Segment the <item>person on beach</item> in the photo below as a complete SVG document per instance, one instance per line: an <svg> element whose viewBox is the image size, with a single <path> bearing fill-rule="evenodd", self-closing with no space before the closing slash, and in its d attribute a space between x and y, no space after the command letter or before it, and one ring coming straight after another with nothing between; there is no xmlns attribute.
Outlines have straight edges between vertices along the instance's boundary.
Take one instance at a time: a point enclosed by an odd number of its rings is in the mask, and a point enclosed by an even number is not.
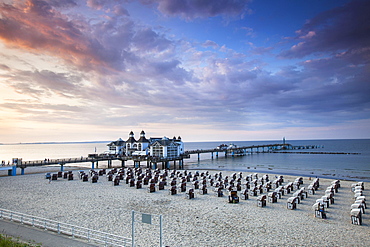
<svg viewBox="0 0 370 247"><path fill-rule="evenodd" d="M320 207L319 212L321 212L322 218L324 219L328 218L326 216L326 212L325 214L324 208Z"/></svg>

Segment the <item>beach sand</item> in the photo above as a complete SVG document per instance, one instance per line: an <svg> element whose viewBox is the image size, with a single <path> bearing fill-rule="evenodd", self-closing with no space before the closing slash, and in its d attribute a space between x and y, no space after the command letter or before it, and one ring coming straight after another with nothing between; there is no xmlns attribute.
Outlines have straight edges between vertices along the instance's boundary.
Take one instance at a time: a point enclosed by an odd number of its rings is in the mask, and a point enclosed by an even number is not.
<svg viewBox="0 0 370 247"><path fill-rule="evenodd" d="M71 181L61 178L50 183L45 177L45 171L57 172L61 167L26 168L26 175L12 177L8 176L0 176L0 208L6 209L115 234L131 238L131 218L133 209L139 219L135 224L135 239L137 246L159 246L159 236L158 215L163 215L163 245L168 246L370 246L370 219L369 214L363 214L363 225L351 225L350 208L354 200L351 188L352 181L342 181L338 193L334 194L335 202L327 210L327 219L315 218L312 205L325 194L325 190L333 180L320 179L320 186L314 195L310 195L299 204L295 210L287 209L286 201L292 194L285 195L275 203L267 203L266 207L257 207L256 197L251 197L236 204L228 203L227 193L222 197L217 197L212 188L208 185L208 194L202 195L196 192L194 200L185 199L185 193L179 193L175 195L169 195L168 186L163 190L148 194L146 185L141 189L131 187L122 180L119 186L113 186L104 175L100 177L97 183L83 182L78 178L77 170L73 171L75 179ZM152 225L141 223L140 213L150 214L154 215ZM364 196L370 196L370 183L365 183ZM307 187L312 182L311 178L303 177L303 187ZM292 176L284 176L284 185L288 182L292 182L297 178ZM230 176L235 171L222 171L223 176ZM271 180L276 177L272 172L269 176ZM65 167L65 171L79 167ZM212 175L219 171L208 171ZM244 172L243 177L251 173Z"/></svg>

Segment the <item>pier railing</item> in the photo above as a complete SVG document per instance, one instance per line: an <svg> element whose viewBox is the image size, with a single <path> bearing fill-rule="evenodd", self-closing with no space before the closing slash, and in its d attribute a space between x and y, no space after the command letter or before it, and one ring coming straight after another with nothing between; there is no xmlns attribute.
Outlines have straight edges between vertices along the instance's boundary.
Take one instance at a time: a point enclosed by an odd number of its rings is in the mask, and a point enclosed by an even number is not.
<svg viewBox="0 0 370 247"><path fill-rule="evenodd" d="M132 246L132 239L116 235L95 230L73 225L42 218L25 214L4 209L0 209L0 219L4 219L35 227L45 230L56 232L56 233L78 238L106 246Z"/></svg>
<svg viewBox="0 0 370 247"><path fill-rule="evenodd" d="M276 150L289 149L293 149L294 147L290 144L268 144L266 145L258 145L246 146L236 147L238 146L233 147L217 148L205 149L189 150L185 151L185 155L195 154L204 153L223 152L232 152L243 151L248 149L252 151L253 149L257 150L260 149L264 150L266 147L269 151Z"/></svg>
<svg viewBox="0 0 370 247"><path fill-rule="evenodd" d="M49 165L60 164L73 163L92 162L94 161L111 160L115 158L111 157L107 157L109 158L103 157L92 157L94 158L88 157L82 157L80 158L75 158L55 159L49 159L41 160L27 161L23 161L17 166L30 166Z"/></svg>

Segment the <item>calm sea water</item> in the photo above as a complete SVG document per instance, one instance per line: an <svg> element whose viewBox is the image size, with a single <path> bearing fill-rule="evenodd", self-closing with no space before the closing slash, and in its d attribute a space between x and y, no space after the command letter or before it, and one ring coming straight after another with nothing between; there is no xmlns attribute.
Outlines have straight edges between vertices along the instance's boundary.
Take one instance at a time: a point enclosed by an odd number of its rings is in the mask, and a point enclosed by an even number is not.
<svg viewBox="0 0 370 247"><path fill-rule="evenodd" d="M207 169L234 170L250 172L300 175L342 179L361 180L370 182L370 139L361 139L359 140L302 140L286 141L287 143L298 146L309 145L320 145L319 149L299 150L294 151L342 152L349 153L360 153L356 155L352 154L348 155L342 154L307 154L285 153L262 153L243 156L227 157L220 153L218 158L212 159L210 154L201 154L199 162L196 155L192 155L190 159L185 160L185 165L187 169ZM30 144L0 145L0 160L4 160L6 163L13 158L22 158L24 161L57 158L69 158L85 156L90 153L101 153L107 150L107 143L82 143L60 144ZM228 144L233 143L238 146L247 146L265 144L281 143L283 141L247 141L243 142L185 142L185 150L214 148L221 144Z"/></svg>

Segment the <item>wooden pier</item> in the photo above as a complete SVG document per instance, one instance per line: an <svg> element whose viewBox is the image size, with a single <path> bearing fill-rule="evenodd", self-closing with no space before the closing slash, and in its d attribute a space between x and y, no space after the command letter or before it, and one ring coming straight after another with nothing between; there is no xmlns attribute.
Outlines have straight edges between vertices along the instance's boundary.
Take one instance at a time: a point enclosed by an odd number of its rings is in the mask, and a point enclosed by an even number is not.
<svg viewBox="0 0 370 247"><path fill-rule="evenodd" d="M268 144L266 145L255 145L249 146L235 147L231 147L219 148L195 150L185 151L185 154L189 155L193 154L197 154L198 156L198 160L200 160L200 154L205 153L210 153L212 160L214 157L214 153L217 159L219 155L219 153L224 153L225 157L232 156L237 156L250 154L255 153L263 153L276 151L281 150L286 150L295 149L295 147L290 144Z"/></svg>
<svg viewBox="0 0 370 247"><path fill-rule="evenodd" d="M156 169L161 167L163 169L171 167L169 162L173 162L173 169L183 169L184 164L183 159L190 158L190 156L185 154L178 157L170 158L156 157L147 155L145 156L124 156L92 155L88 157L56 159L50 159L27 161L23 161L18 158L19 162L11 165L0 166L0 170L8 170L8 175L12 176L16 176L16 169L20 167L22 176L25 172L25 168L30 167L42 166L55 165L60 165L60 171L64 171L64 165L68 164L79 163L91 163L91 169L98 168L100 162L107 162L108 168L112 168L112 162L115 160L121 161L121 167L125 167L126 161L132 160L134 163L134 167L141 167L142 162L146 163L146 167L149 168Z"/></svg>
<svg viewBox="0 0 370 247"><path fill-rule="evenodd" d="M223 153L227 159L228 156L240 156L255 153L271 153L280 152L285 150L304 149L310 149L319 148L320 146L311 145L309 146L293 146L290 144L282 143L284 144L277 144L257 145L237 147L238 146L207 149L188 150L178 157L165 158L146 155L138 156L123 156L103 155L91 154L87 157L56 159L49 159L30 161L22 161L22 159L18 159L18 162L7 166L1 166L0 170L8 170L8 175L15 176L16 174L16 168L21 168L21 175L24 175L25 168L29 167L53 165L60 165L60 170L63 171L66 164L81 163L91 162L91 169L98 168L99 162L108 162L108 168L112 168L112 162L115 160L121 161L121 167L125 167L126 161L132 160L134 163L134 167L141 167L142 162L146 163L146 168L156 169L161 167L163 169L171 167L170 162L173 162L173 169L184 169L184 159L189 159L192 154L198 154L198 162L200 159L200 154L210 153L213 160L214 156L218 159L219 153Z"/></svg>

